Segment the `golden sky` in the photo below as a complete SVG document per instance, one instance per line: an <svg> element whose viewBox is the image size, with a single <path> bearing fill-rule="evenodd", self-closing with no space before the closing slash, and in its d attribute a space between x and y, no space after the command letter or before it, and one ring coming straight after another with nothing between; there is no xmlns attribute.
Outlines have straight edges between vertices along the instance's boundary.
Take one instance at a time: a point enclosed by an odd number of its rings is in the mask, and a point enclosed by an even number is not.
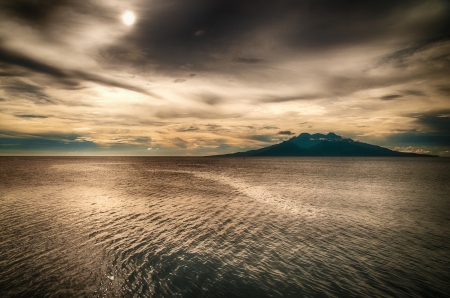
<svg viewBox="0 0 450 298"><path fill-rule="evenodd" d="M358 140L398 150L450 155L450 11L449 2L444 0L426 1L274 1L138 0L128 1L108 0L86 1L64 0L42 1L20 0L0 0L0 154L91 155L206 155L240 151L268 146L304 132L332 132Z"/></svg>

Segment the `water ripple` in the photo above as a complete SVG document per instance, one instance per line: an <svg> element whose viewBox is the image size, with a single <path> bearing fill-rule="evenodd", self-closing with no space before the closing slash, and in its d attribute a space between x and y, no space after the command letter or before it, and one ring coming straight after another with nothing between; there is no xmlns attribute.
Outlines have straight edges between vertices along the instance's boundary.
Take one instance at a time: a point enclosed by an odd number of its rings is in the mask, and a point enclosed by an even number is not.
<svg viewBox="0 0 450 298"><path fill-rule="evenodd" d="M395 159L381 160L361 159L357 162L348 159L258 159L244 162L240 159L53 158L0 158L0 191L0 297L81 297L354 297L367 296L390 297L445 297L450 291L448 283L449 275L450 243L448 186L443 188L442 179L448 179L448 165L435 164L434 160L404 163ZM425 177L437 186L419 186Z"/></svg>

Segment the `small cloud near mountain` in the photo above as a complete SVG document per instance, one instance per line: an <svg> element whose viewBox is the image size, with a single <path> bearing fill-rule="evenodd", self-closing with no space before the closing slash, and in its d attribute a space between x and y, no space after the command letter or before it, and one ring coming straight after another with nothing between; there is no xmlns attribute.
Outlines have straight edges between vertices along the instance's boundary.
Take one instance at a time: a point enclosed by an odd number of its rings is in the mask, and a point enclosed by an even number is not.
<svg viewBox="0 0 450 298"><path fill-rule="evenodd" d="M296 133L289 131L280 131L276 134L281 135L293 135Z"/></svg>

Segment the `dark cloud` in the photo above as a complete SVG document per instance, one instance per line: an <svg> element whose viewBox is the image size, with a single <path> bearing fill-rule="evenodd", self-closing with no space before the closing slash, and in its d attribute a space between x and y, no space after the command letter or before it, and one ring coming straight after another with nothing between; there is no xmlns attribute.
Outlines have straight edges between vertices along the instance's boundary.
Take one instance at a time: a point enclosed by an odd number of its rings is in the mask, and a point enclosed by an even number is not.
<svg viewBox="0 0 450 298"><path fill-rule="evenodd" d="M419 40L420 44L397 52L386 59L400 59L413 53L431 42L450 37L448 30L450 22L445 14L408 25L402 25L403 14L424 3L418 0L368 1L290 0L256 2L237 0L194 0L188 1L180 0L158 1L142 1L137 9L138 21L129 33L113 45L105 47L102 52L107 54L105 58L116 63L116 59L121 59L121 63L147 64L151 61L154 68L173 69L188 65L193 69L206 69L219 60L250 64L260 63L263 59L252 57L252 53L246 53L249 57L242 56L248 46L258 48L257 36L264 35L266 39L275 41L278 47L312 51L327 50L347 45L383 40L390 36L407 35L413 40ZM16 0L3 2L0 7L7 13L38 26L51 23L52 17L59 14L63 10L70 10L82 15L90 14L99 17L105 17L107 22L117 22L112 17L114 13L95 1L57 0ZM59 70L34 65L47 73ZM136 56L124 54L125 53L140 53ZM448 5L444 9L448 12Z"/></svg>
<svg viewBox="0 0 450 298"><path fill-rule="evenodd" d="M138 137L134 139L135 142L140 143L146 144L151 142L153 140L149 137L148 137L142 136L144 137Z"/></svg>
<svg viewBox="0 0 450 298"><path fill-rule="evenodd" d="M0 68L4 68L2 69L0 69L0 77L21 77L26 75L26 72L15 69L10 69L7 64L1 63L0 64ZM0 54L1 56L1 52Z"/></svg>
<svg viewBox="0 0 450 298"><path fill-rule="evenodd" d="M178 78L179 79L175 79L174 82L177 83L181 83L186 81L186 79ZM196 74L192 73L191 73L187 75L188 78L192 78L196 76Z"/></svg>
<svg viewBox="0 0 450 298"><path fill-rule="evenodd" d="M406 95L417 96L424 96L427 95L423 92L419 90L402 90L401 92Z"/></svg>
<svg viewBox="0 0 450 298"><path fill-rule="evenodd" d="M389 94L391 95L386 95L379 98L382 100L392 100L400 98L404 97L402 96L404 95L394 94Z"/></svg>
<svg viewBox="0 0 450 298"><path fill-rule="evenodd" d="M108 142L109 145L121 145L139 146L146 145L150 144L152 139L149 137L138 137L127 135L122 135L120 136L114 137L109 139Z"/></svg>
<svg viewBox="0 0 450 298"><path fill-rule="evenodd" d="M136 25L136 29L110 49L119 48L125 45L142 50L147 60L155 61L159 67L174 69L189 63L194 69L203 69L212 62L222 59L231 59L235 62L254 64L263 61L258 58L245 58L236 55L236 49L247 45L258 44L253 38L261 32L270 40L275 40L278 46L300 50L328 50L344 45L369 43L402 34L418 40L444 38L450 35L447 29L450 23L444 14L432 20L426 20L409 25L401 25L403 14L424 2L416 0L377 1L373 0L364 1L292 0L266 1L256 4L252 1L232 0L223 0L211 1L203 0L181 1L154 1L150 7L139 12L140 20ZM409 54L412 50L407 50L396 55L398 57ZM211 53L222 54L218 56Z"/></svg>
<svg viewBox="0 0 450 298"><path fill-rule="evenodd" d="M254 37L263 35L269 40L274 40L278 47L299 50L329 50L344 45L370 42L403 32L413 35L413 40L421 40L420 44L395 53L384 60L401 59L419 50L434 40L442 40L450 35L446 29L450 23L444 16L414 24L414 28L399 25L402 20L402 14L424 2L416 0L377 1L373 0L363 1L293 0L267 1L256 4L252 1L232 0L198 0L186 1L180 0L160 1L142 1L137 11L138 21L130 32L114 44L103 49L104 58L111 63L121 63L140 66L150 64L153 68L178 70L182 67L202 70L209 67L219 60L225 63L231 61L244 64L256 64L265 60L253 57L251 53L243 55L248 47L258 48L258 42ZM2 8L12 15L36 24L44 24L63 8L72 10L82 14L90 12L99 15L108 15L108 9L93 1L57 0L38 1L34 0L17 0L4 3ZM30 65L30 61L16 61L15 64L60 77L71 74L45 65Z"/></svg>
<svg viewBox="0 0 450 298"><path fill-rule="evenodd" d="M221 125L213 124L209 124L205 125L206 127L211 128L218 128L223 127Z"/></svg>
<svg viewBox="0 0 450 298"><path fill-rule="evenodd" d="M397 133L398 132L404 133L405 132L413 133L417 133L419 131L416 129L393 129L390 131L395 132Z"/></svg>
<svg viewBox="0 0 450 298"><path fill-rule="evenodd" d="M280 131L276 134L281 135L293 135L296 133L289 131Z"/></svg>
<svg viewBox="0 0 450 298"><path fill-rule="evenodd" d="M436 88L439 93L450 96L450 84L449 86L443 85L439 85L441 86L437 86Z"/></svg>
<svg viewBox="0 0 450 298"><path fill-rule="evenodd" d="M412 64L417 63L418 60L412 59L414 55L439 46L443 42L448 42L450 39L450 35L448 32L447 34L438 36L438 37L422 40L420 39L407 47L393 52L386 55L379 60L379 65L384 65L388 64L396 68L403 69L411 66ZM422 57L420 62L429 64L431 66L436 66L436 64L446 65L450 65L450 54L446 54L442 55L431 55L427 57Z"/></svg>
<svg viewBox="0 0 450 298"><path fill-rule="evenodd" d="M174 106L166 106L157 110L154 114L157 117L163 119L189 118L208 119L220 119L233 118L237 118L241 117L241 114L235 113L228 113L219 109L203 109L205 110L200 109L186 108L187 109L172 107Z"/></svg>
<svg viewBox="0 0 450 298"><path fill-rule="evenodd" d="M23 118L48 118L47 116L39 115L25 114L23 115L15 115L16 117Z"/></svg>
<svg viewBox="0 0 450 298"><path fill-rule="evenodd" d="M14 80L9 84L3 86L3 89L10 95L14 96L18 98L25 99L32 101L37 104L56 104L56 102L47 96L44 91L45 90L43 87L29 84L18 80Z"/></svg>
<svg viewBox="0 0 450 298"><path fill-rule="evenodd" d="M22 99L30 101L36 104L45 105L54 105L77 106L91 106L90 104L79 101L65 101L49 97L45 92L45 88L39 85L35 85L29 84L17 79L8 80L2 87L4 91L9 95L15 99Z"/></svg>
<svg viewBox="0 0 450 298"><path fill-rule="evenodd" d="M254 58L247 58L237 57L232 59L232 62L242 63L249 64L256 64L264 61L265 60Z"/></svg>
<svg viewBox="0 0 450 298"><path fill-rule="evenodd" d="M361 90L367 90L377 88L384 88L393 87L396 85L412 83L426 79L429 81L437 81L450 76L450 55L448 60L442 60L438 62L433 61L436 56L440 57L442 53L447 51L450 44L450 40L440 40L433 42L423 42L418 46L411 46L400 51L396 51L383 57L378 59L361 74L345 76L339 75L331 75L326 78L327 84L325 91L335 96L346 96ZM388 94L380 99L385 100L397 99L401 96L425 96L426 94L419 90L407 89L405 90L396 90L396 94ZM371 76L366 74L374 70L379 71L385 74L379 76Z"/></svg>
<svg viewBox="0 0 450 298"><path fill-rule="evenodd" d="M380 65L386 64L390 64L397 68L405 68L410 65L409 64L407 59L414 55L416 53L422 51L426 48L427 44L428 43L421 43L416 45L401 49L387 55L380 60Z"/></svg>
<svg viewBox="0 0 450 298"><path fill-rule="evenodd" d="M44 88L40 86L33 85L17 80L16 80L11 83L6 85L2 86L5 91L23 94L23 93L32 94L38 97L47 97L47 95L43 92Z"/></svg>
<svg viewBox="0 0 450 298"><path fill-rule="evenodd" d="M437 111L433 111L417 114L410 114L405 116L412 117L421 128L415 129L402 129L400 128L391 130L395 133L386 138L386 145L390 145L394 144L398 146L421 146L450 147L450 110L439 110Z"/></svg>
<svg viewBox="0 0 450 298"><path fill-rule="evenodd" d="M107 86L120 88L129 90L159 98L160 97L144 89L124 83L122 83L116 80L107 78L99 75L94 74L81 71L71 71L74 75L74 77L82 80L94 82L103 85Z"/></svg>
<svg viewBox="0 0 450 298"><path fill-rule="evenodd" d="M385 28L390 28L392 33L395 29L394 23L398 21L396 15L402 10L413 6L419 2L415 1L334 1L320 0L318 1L298 1L299 3L291 13L290 25L286 30L285 38L288 43L296 48L327 49L338 46L358 43L359 44L379 39L390 35Z"/></svg>
<svg viewBox="0 0 450 298"><path fill-rule="evenodd" d="M74 21L73 19L65 18L59 18L60 15L69 11L82 15L94 14L98 18L104 18L108 19L111 15L111 13L106 7L102 6L96 1L86 0L82 1L72 0L16 0L10 1L6 0L0 2L0 10L8 14L8 16L32 26L34 29L38 29L42 32L49 32L49 26L54 25L55 17L59 22L64 22L68 25L73 25ZM61 27L61 23L57 24Z"/></svg>
<svg viewBox="0 0 450 298"><path fill-rule="evenodd" d="M267 97L259 99L258 102L272 103L276 103L292 101L306 100L310 100L322 98L325 96L322 94L300 94L302 95L292 96L288 96L284 97L280 96L281 97L275 96Z"/></svg>
<svg viewBox="0 0 450 298"><path fill-rule="evenodd" d="M188 142L178 137L172 139L172 143L176 146L183 149L186 149L187 147Z"/></svg>
<svg viewBox="0 0 450 298"><path fill-rule="evenodd" d="M217 132L215 133L222 131L228 131L228 130L224 128L220 125L216 124L209 124L205 125L206 130L214 132Z"/></svg>
<svg viewBox="0 0 450 298"><path fill-rule="evenodd" d="M83 71L75 70L65 70L54 67L42 62L40 62L21 54L2 49L0 44L0 61L6 64L20 66L35 72L46 74L58 79L58 82L71 88L75 88L83 81L88 81L107 86L121 88L157 97L159 97L144 89L101 76Z"/></svg>
<svg viewBox="0 0 450 298"><path fill-rule="evenodd" d="M214 106L224 101L223 100L223 99L217 95L216 94L208 93L205 93L198 95L199 101L200 101L210 106Z"/></svg>
<svg viewBox="0 0 450 298"><path fill-rule="evenodd" d="M279 127L275 126L269 125L271 126L265 126L261 128L263 129L279 129L277 128Z"/></svg>
<svg viewBox="0 0 450 298"><path fill-rule="evenodd" d="M37 61L33 59L20 54L16 52L9 51L2 48L0 43L0 62L11 65L17 65L36 72L45 74L60 78L68 78L69 76L63 71L55 67L49 65L45 63Z"/></svg>
<svg viewBox="0 0 450 298"><path fill-rule="evenodd" d="M38 25L43 24L49 21L50 16L54 14L59 8L75 3L78 1L70 0L46 0L42 1L32 0L15 0L13 1L6 1L0 2L0 6L3 10L7 11L14 16L26 21L34 25Z"/></svg>
<svg viewBox="0 0 450 298"><path fill-rule="evenodd" d="M198 127L194 126L189 126L187 127L179 128L174 131L181 132L187 132L198 131L199 129Z"/></svg>
<svg viewBox="0 0 450 298"><path fill-rule="evenodd" d="M429 129L433 132L438 134L450 136L450 110L441 110L437 111L429 112L417 115L412 115L420 125L424 126Z"/></svg>
<svg viewBox="0 0 450 298"><path fill-rule="evenodd" d="M390 144L403 145L426 146L439 146L446 147L450 146L450 135L432 135L424 133L400 133L387 137L387 142Z"/></svg>

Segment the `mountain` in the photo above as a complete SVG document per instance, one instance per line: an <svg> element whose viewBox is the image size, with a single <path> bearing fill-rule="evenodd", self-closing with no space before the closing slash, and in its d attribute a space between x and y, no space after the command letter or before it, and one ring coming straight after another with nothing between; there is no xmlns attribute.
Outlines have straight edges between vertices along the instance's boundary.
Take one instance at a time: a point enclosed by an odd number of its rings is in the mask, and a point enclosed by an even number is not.
<svg viewBox="0 0 450 298"><path fill-rule="evenodd" d="M378 146L356 141L349 138L348 139L331 132L325 135L318 133L314 134L302 133L299 135L281 143L259 149L222 155L219 156L342 156L355 157L359 156L400 157L430 157L433 155L399 152Z"/></svg>

